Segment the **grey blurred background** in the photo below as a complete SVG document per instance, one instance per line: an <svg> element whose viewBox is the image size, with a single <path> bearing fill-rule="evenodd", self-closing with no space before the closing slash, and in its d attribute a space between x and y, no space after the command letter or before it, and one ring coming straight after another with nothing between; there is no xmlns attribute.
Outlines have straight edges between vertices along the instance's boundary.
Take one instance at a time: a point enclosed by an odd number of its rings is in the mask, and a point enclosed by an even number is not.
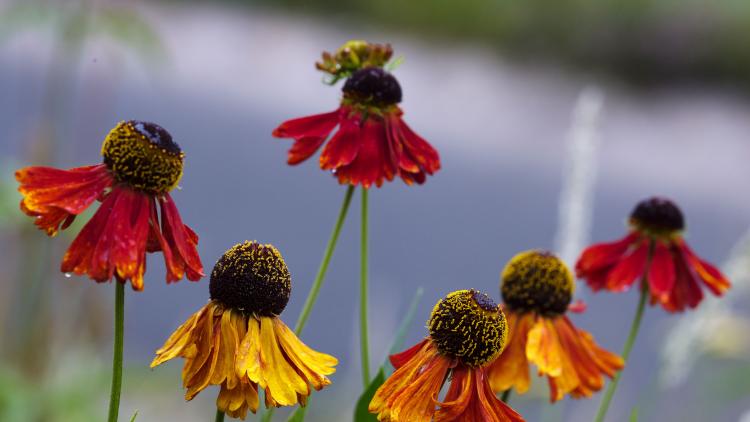
<svg viewBox="0 0 750 422"><path fill-rule="evenodd" d="M345 190L312 159L296 168L284 164L290 141L271 138L272 129L286 119L335 109L341 89L328 87L313 66L320 54L352 38L391 43L404 62L395 72L403 88L405 120L440 151L444 168L423 186L409 187L398 181L371 192L371 354L374 365L381 361L417 287L426 289L406 342L412 344L426 334L424 324L435 301L454 289L477 288L497 297L500 268L517 252L531 248L554 249L571 261L587 241L611 240L624 234L626 217L638 200L656 193L674 198L687 216L689 241L697 252L713 262L724 263L749 226L750 103L748 99L750 4L742 0L519 2L497 0L338 2L327 0L270 2L0 1L0 236L0 421L78 421L103 419L108 398L113 286L58 273L59 261L81 223L51 241L20 213L13 170L32 163L71 167L100 162L99 149L106 132L122 119L151 120L167 128L186 153L185 175L173 196L184 219L200 236L199 250L208 271L225 249L247 238L273 243L281 250L293 274L293 297L281 318L293 326L312 281ZM607 420L624 422L636 406L641 420L750 421L750 350L745 251L742 243L727 266L738 285L726 298L690 315L667 315L658 308L648 309L643 329ZM149 371L154 349L209 297L207 279L166 286L161 255L149 258L145 292L126 294L126 361L121 418L126 420L137 410L139 421L212 421L216 391L208 389L187 405L183 400L177 361ZM356 196L319 300L303 336L305 343L341 358L332 387L313 396L308 421L349 420L360 388L357 325L359 202ZM592 295L581 283L577 293L589 303L589 311L572 319L610 350L620 351L637 301L636 293ZM580 421L592 419L600 398L547 405L546 381L540 381L530 394L511 401L529 421Z"/></svg>

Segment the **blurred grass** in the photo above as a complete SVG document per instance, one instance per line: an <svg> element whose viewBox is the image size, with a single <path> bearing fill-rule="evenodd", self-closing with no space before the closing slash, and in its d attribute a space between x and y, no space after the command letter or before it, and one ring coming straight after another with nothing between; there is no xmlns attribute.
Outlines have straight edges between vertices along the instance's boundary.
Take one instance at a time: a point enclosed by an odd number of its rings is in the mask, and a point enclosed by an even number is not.
<svg viewBox="0 0 750 422"><path fill-rule="evenodd" d="M229 3L279 8L297 14L311 14L352 25L371 24L404 33L414 34L449 42L460 40L481 41L517 58L541 58L570 63L583 68L612 74L633 82L650 84L671 81L697 81L730 82L750 88L750 50L746 46L746 40L750 38L750 2L743 0L576 0L565 2L554 2L543 0L467 0L460 2L441 0L381 0L377 1L355 0L344 2L329 0L223 0Z"/></svg>

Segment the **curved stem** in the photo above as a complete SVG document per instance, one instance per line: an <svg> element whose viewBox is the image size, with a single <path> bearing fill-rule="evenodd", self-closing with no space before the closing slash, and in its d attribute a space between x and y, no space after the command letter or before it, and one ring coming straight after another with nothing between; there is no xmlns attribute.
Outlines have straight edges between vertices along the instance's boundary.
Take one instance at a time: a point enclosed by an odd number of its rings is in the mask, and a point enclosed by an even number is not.
<svg viewBox="0 0 750 422"><path fill-rule="evenodd" d="M513 389L509 388L502 393L501 397L501 401L502 401L507 404L509 403L509 401L511 394L512 390Z"/></svg>
<svg viewBox="0 0 750 422"><path fill-rule="evenodd" d="M629 334L623 349L622 356L623 361L627 362L639 330L644 312L647 298L649 294L648 275L655 246L653 241L651 241L647 262L641 281L641 289L639 302L631 325ZM611 383L609 384L600 404L595 420L595 422L603 422L621 377L622 371L618 371Z"/></svg>
<svg viewBox="0 0 750 422"><path fill-rule="evenodd" d="M223 422L224 420L225 413L222 411L218 409L217 410L215 418L215 422Z"/></svg>
<svg viewBox="0 0 750 422"><path fill-rule="evenodd" d="M309 292L302 310L295 326L295 334L299 335L303 329L308 319L313 306L317 298L328 268L329 263L336 246L337 241L347 213L355 187L356 186L350 185L347 190L336 222L325 250L323 259L320 264L318 272Z"/></svg>
<svg viewBox="0 0 750 422"><path fill-rule="evenodd" d="M369 347L368 342L368 315L367 311L368 299L368 282L367 278L368 274L368 189L362 189L361 220L361 263L360 296L360 344L361 354L362 376L365 389L369 386L370 380Z"/></svg>
<svg viewBox="0 0 750 422"><path fill-rule="evenodd" d="M125 283L115 279L116 290L115 297L115 324L114 343L113 362L111 392L110 398L108 422L117 422L118 419L122 380L123 349L124 331L124 293Z"/></svg>

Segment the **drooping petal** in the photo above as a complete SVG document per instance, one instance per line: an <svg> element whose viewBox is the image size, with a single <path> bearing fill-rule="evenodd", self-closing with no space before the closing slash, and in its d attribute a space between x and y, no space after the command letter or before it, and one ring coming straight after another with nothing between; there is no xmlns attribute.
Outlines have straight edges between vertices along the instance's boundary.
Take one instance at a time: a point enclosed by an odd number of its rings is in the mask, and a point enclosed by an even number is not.
<svg viewBox="0 0 750 422"><path fill-rule="evenodd" d="M526 358L537 366L540 374L545 374L554 377L558 377L562 374L563 354L556 331L550 321L543 317L537 316L532 327L529 331L526 347Z"/></svg>
<svg viewBox="0 0 750 422"><path fill-rule="evenodd" d="M711 290L714 295L720 296L731 287L730 281L714 266L698 257L687 244L683 239L678 239L677 245L684 255L687 262L707 287Z"/></svg>
<svg viewBox="0 0 750 422"><path fill-rule="evenodd" d="M338 363L338 360L332 356L315 351L300 341L300 340L279 318L274 318L273 321L275 333L287 360L295 369L310 384L318 391L332 382L324 375L329 375L335 372L335 367Z"/></svg>
<svg viewBox="0 0 750 422"><path fill-rule="evenodd" d="M260 317L260 360L263 365L260 368L259 380L251 379L265 389L267 400L275 406L290 406L298 403L298 396L309 396L310 390L307 382L296 370L283 354L280 343L274 328L273 317Z"/></svg>
<svg viewBox="0 0 750 422"><path fill-rule="evenodd" d="M207 312L208 306L202 308L189 317L187 321L180 326L167 340L162 347L155 351L156 356L151 363L150 367L152 368L180 355L186 347L193 343L194 330L195 330L204 313Z"/></svg>
<svg viewBox="0 0 750 422"><path fill-rule="evenodd" d="M484 370L477 368L468 368L460 365L452 371L451 384L444 400L435 414L435 422L523 422L523 418L511 408L497 398L491 389Z"/></svg>
<svg viewBox="0 0 750 422"><path fill-rule="evenodd" d="M450 360L440 355L431 341L421 342L422 347L418 352L413 354L411 359L398 368L380 387L376 392L369 405L369 412L377 414L379 421L402 421L429 422L435 412L438 395L448 370L451 364Z"/></svg>
<svg viewBox="0 0 750 422"><path fill-rule="evenodd" d="M146 245L149 234L150 196L122 187L117 187L107 196L99 209L71 244L63 259L61 270L67 273L85 274L99 283L107 281L116 275L121 281L130 280L134 290L143 290L143 275L145 271L145 259Z"/></svg>
<svg viewBox="0 0 750 422"><path fill-rule="evenodd" d="M508 337L506 349L488 367L487 372L492 390L498 394L513 387L520 394L526 393L530 385L529 365L526 355L526 347L529 331L534 323L534 315L529 313L520 315L506 308L504 311L507 319L508 327Z"/></svg>
<svg viewBox="0 0 750 422"><path fill-rule="evenodd" d="M438 152L425 140L417 134L399 117L398 121L403 138L404 150L411 160L419 164L421 170L431 175L441 168L440 158Z"/></svg>
<svg viewBox="0 0 750 422"><path fill-rule="evenodd" d="M611 269L623 256L631 245L637 240L638 236L637 232L632 232L618 241L612 242L595 244L585 249L579 258L575 266L576 273L579 278L587 278L591 275L598 272Z"/></svg>
<svg viewBox="0 0 750 422"><path fill-rule="evenodd" d="M606 288L611 291L620 292L628 290L633 283L644 273L647 262L649 246L647 241L643 241L628 255L617 263L609 273L606 280Z"/></svg>
<svg viewBox="0 0 750 422"><path fill-rule="evenodd" d="M405 350L399 353L389 356L389 359L392 365L396 370L412 359L424 346L428 339L424 339L424 340Z"/></svg>
<svg viewBox="0 0 750 422"><path fill-rule="evenodd" d="M389 159L389 149L383 119L374 117L370 117L365 120L359 130L359 150L353 161L336 169L336 174L340 183L345 184L360 185L367 189L374 184L380 188L384 180L392 180L396 171L395 164Z"/></svg>
<svg viewBox="0 0 750 422"><path fill-rule="evenodd" d="M565 394L570 394L573 398L589 397L595 392L601 390L604 385L603 375L613 377L617 371L623 368L624 362L620 357L599 347L595 342L590 333L576 328L566 316L556 317L553 323L568 363L563 365L563 375L557 378L549 377L549 381L551 392L551 401L561 400Z"/></svg>
<svg viewBox="0 0 750 422"><path fill-rule="evenodd" d="M655 302L660 302L663 308L669 312L681 312L688 308L695 308L702 300L704 295L700 287L700 279L689 263L688 259L683 251L677 250L674 255L675 259L676 280L672 290L668 296L657 299Z"/></svg>
<svg viewBox="0 0 750 422"><path fill-rule="evenodd" d="M356 115L342 120L339 129L325 146L320 156L320 167L325 170L335 170L342 166L350 164L357 156L362 144L362 131L359 120Z"/></svg>
<svg viewBox="0 0 750 422"><path fill-rule="evenodd" d="M294 138L295 142L289 151L288 156L288 164L292 165L297 164L305 160L315 153L338 124L341 110L337 110L332 112L315 115L289 120L278 126L273 132L273 136L281 138Z"/></svg>
<svg viewBox="0 0 750 422"><path fill-rule="evenodd" d="M161 227L163 237L160 241L162 250L170 249L170 254L164 254L167 270L167 282L179 281L186 272L188 280L197 281L203 276L203 267L197 250L198 236L186 225L182 221L176 206L168 192L159 200L161 212ZM171 257L171 261L166 260Z"/></svg>
<svg viewBox="0 0 750 422"><path fill-rule="evenodd" d="M669 295L674 285L676 277L675 273L674 258L668 246L660 241L656 241L653 255L649 270L648 278L651 294L662 299Z"/></svg>
<svg viewBox="0 0 750 422"><path fill-rule="evenodd" d="M21 210L28 215L36 218L34 223L52 237L56 235L63 225L62 229L66 228L72 221L75 215L82 213L87 208L108 188L113 185L113 179L104 164L82 167L65 170L48 167L26 167L15 172L16 179L20 184L18 190L23 196L21 203Z"/></svg>

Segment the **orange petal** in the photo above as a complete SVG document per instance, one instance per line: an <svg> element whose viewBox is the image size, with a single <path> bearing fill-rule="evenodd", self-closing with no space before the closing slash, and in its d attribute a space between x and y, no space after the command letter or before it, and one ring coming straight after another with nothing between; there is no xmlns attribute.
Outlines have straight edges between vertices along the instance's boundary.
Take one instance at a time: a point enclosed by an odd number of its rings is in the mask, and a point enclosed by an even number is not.
<svg viewBox="0 0 750 422"><path fill-rule="evenodd" d="M529 365L526 355L526 347L529 330L534 323L534 316L530 314L520 315L508 309L504 309L508 324L509 330L506 348L498 358L488 366L487 371L492 390L498 394L513 387L520 394L526 393L530 387Z"/></svg>

